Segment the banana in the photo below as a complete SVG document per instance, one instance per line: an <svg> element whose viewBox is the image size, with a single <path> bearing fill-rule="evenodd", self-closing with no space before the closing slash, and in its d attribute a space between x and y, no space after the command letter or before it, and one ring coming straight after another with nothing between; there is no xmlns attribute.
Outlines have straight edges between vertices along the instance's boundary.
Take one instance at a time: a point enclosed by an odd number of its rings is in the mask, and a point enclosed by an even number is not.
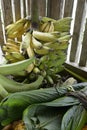
<svg viewBox="0 0 87 130"><path fill-rule="evenodd" d="M22 48L26 48L27 53L30 58L35 56L32 46L32 36L30 32L27 32L24 37L22 45Z"/></svg>
<svg viewBox="0 0 87 130"><path fill-rule="evenodd" d="M33 71L32 70L34 69L34 64L32 63L27 67L26 71L29 73Z"/></svg>
<svg viewBox="0 0 87 130"><path fill-rule="evenodd" d="M32 35L34 35L32 36L39 40L46 42L53 41L57 39L56 36L55 36L50 33L45 32L33 31Z"/></svg>
<svg viewBox="0 0 87 130"><path fill-rule="evenodd" d="M69 32L70 28L70 26L72 18L70 17L65 17L67 18L63 18L53 22L54 26L54 30L56 31L63 32Z"/></svg>
<svg viewBox="0 0 87 130"><path fill-rule="evenodd" d="M9 54L13 56L11 57L15 57L13 58L20 60L18 61L23 60L26 58L21 54L22 53L17 52L12 52Z"/></svg>
<svg viewBox="0 0 87 130"><path fill-rule="evenodd" d="M66 41L61 42L61 43L57 41L55 42L51 42L44 44L46 46L54 49L55 50L60 50L67 49L68 45L68 42Z"/></svg>
<svg viewBox="0 0 87 130"><path fill-rule="evenodd" d="M6 46L8 47L12 47L15 48L19 50L20 48L21 47L16 44L11 44L13 43L6 42Z"/></svg>
<svg viewBox="0 0 87 130"><path fill-rule="evenodd" d="M58 37L58 42L61 42L59 43L64 42L68 42L71 38L73 36L69 35L64 35L66 36L63 36L59 38Z"/></svg>
<svg viewBox="0 0 87 130"><path fill-rule="evenodd" d="M43 32L49 32L50 26L50 24L52 23L48 22L46 27L45 28Z"/></svg>
<svg viewBox="0 0 87 130"><path fill-rule="evenodd" d="M18 92L22 91L33 90L39 88L43 81L44 77L40 75L39 75L35 81L29 84L28 84L17 82L11 79L7 78L7 77L0 74L0 83L4 88L5 89L9 92L12 92L10 93L14 92Z"/></svg>
<svg viewBox="0 0 87 130"><path fill-rule="evenodd" d="M34 57L29 59L28 59L14 63L2 65L0 67L0 74L6 75L13 74L17 72L19 72L23 70L26 70L29 65L34 62L35 58Z"/></svg>
<svg viewBox="0 0 87 130"><path fill-rule="evenodd" d="M39 49L43 47L42 43L37 40L32 36L32 40L31 44L33 44L31 46L36 49Z"/></svg>
<svg viewBox="0 0 87 130"><path fill-rule="evenodd" d="M35 56L34 51L32 47L32 36L30 32L27 32L25 36L24 37L23 44L26 44L22 46L26 46L24 47L22 48L26 48L27 54L29 58L31 58ZM30 64L27 68L26 70L29 74L33 69L34 67L34 63ZM35 61L34 60L34 62L35 62Z"/></svg>
<svg viewBox="0 0 87 130"><path fill-rule="evenodd" d="M52 21L55 22L57 20L47 17L42 17L41 21L45 23L46 22Z"/></svg>
<svg viewBox="0 0 87 130"><path fill-rule="evenodd" d="M34 67L33 72L36 74L40 74L40 69L38 67Z"/></svg>
<svg viewBox="0 0 87 130"><path fill-rule="evenodd" d="M4 55L5 59L10 63L18 62L19 61L10 54L11 53L6 52Z"/></svg>
<svg viewBox="0 0 87 130"><path fill-rule="evenodd" d="M10 47L12 46L9 47L5 45L2 47L3 52L9 52L9 53L14 51L18 52L20 51L16 48Z"/></svg>
<svg viewBox="0 0 87 130"><path fill-rule="evenodd" d="M7 37L11 38L20 37L30 26L30 21L29 20L24 18L25 19L21 19L14 23L12 23L12 24L7 26L6 29L6 33Z"/></svg>
<svg viewBox="0 0 87 130"><path fill-rule="evenodd" d="M48 24L48 22L44 22L46 23L41 24L40 29L41 32L44 32L44 30Z"/></svg>
<svg viewBox="0 0 87 130"><path fill-rule="evenodd" d="M45 55L54 50L46 46L42 46L44 47L40 49L34 49L35 53L39 54L40 55Z"/></svg>
<svg viewBox="0 0 87 130"><path fill-rule="evenodd" d="M47 32L53 32L54 30L54 25L52 21L51 20L49 31Z"/></svg>

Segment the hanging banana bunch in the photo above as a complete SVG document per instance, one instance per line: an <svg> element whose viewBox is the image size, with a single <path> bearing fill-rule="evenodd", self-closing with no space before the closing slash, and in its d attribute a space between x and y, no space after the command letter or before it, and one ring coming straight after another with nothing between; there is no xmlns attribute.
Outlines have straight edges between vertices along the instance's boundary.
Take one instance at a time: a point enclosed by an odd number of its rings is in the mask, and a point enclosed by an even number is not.
<svg viewBox="0 0 87 130"><path fill-rule="evenodd" d="M6 44L3 45L2 49L4 53L4 56L9 64L21 61L35 57L36 57L33 63L29 64L29 66L27 66L26 71L27 73L31 74L31 73L35 75L35 74L40 73L43 75L45 75L46 80L50 82L52 85L53 81L53 75L57 75L55 74L63 70L63 63L65 62L66 58L66 51L68 47L69 41L71 39L70 28L71 20L73 20L69 17L64 18L57 20L52 19L47 17L43 17L40 21L39 24L39 28L40 29L36 30L31 27L31 20L25 18L21 19L16 22L11 24L6 27L6 32L7 40ZM15 38L19 38L21 36L23 37L21 42L20 43L17 39L15 42Z"/></svg>

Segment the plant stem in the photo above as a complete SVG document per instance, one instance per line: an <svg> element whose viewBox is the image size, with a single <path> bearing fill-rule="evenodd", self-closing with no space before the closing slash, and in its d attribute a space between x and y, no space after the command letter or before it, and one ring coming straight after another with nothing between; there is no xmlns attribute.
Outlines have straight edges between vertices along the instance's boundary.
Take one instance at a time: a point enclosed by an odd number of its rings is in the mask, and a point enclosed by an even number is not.
<svg viewBox="0 0 87 130"><path fill-rule="evenodd" d="M31 0L31 21L32 25L31 26L32 28L37 30L39 27L39 0Z"/></svg>

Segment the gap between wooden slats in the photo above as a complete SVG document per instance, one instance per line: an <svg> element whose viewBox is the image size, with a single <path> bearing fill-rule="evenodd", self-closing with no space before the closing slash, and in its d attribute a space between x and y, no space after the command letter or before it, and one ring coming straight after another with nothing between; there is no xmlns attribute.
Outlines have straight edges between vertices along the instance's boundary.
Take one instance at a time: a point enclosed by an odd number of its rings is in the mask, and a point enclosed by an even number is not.
<svg viewBox="0 0 87 130"><path fill-rule="evenodd" d="M86 23L84 35L82 46L81 54L80 57L79 66L86 66L87 56L87 21L86 19Z"/></svg>
<svg viewBox="0 0 87 130"><path fill-rule="evenodd" d="M82 1L78 1L77 4L76 14L75 19L74 29L72 42L70 54L70 60L71 62L75 62L76 54L78 44L80 32L82 20L84 9L85 4L85 0L80 0Z"/></svg>
<svg viewBox="0 0 87 130"><path fill-rule="evenodd" d="M57 19L61 18L63 15L62 14L63 10L64 0L48 0L47 7L47 16L52 18Z"/></svg>

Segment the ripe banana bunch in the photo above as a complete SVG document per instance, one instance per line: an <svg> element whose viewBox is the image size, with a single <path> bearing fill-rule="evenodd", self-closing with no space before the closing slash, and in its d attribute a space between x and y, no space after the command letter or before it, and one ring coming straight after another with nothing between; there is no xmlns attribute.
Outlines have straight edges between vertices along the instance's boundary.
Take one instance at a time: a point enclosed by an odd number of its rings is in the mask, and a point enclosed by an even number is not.
<svg viewBox="0 0 87 130"><path fill-rule="evenodd" d="M4 56L7 61L7 62L12 63L20 61L25 59L24 55L21 53L20 52L20 42L17 41L17 42L11 39L7 39L6 45L5 43L2 47L2 50L4 54Z"/></svg>
<svg viewBox="0 0 87 130"><path fill-rule="evenodd" d="M26 33L26 29L27 31L30 27L30 21L28 19L24 18L22 19L21 19L16 22L11 24L6 27L6 34L8 38L12 38L21 37L22 33L23 35L25 31Z"/></svg>

